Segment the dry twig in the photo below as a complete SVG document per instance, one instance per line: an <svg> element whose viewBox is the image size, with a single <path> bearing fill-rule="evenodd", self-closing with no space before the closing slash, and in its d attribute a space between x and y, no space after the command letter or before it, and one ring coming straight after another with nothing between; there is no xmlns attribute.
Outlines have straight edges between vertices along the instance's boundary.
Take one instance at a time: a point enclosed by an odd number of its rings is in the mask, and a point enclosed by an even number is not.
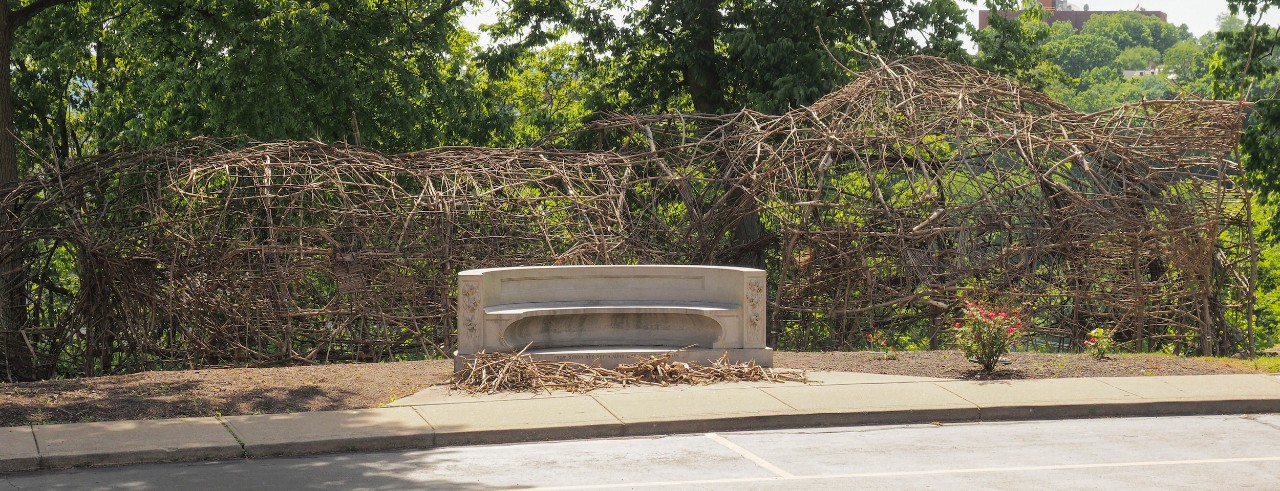
<svg viewBox="0 0 1280 491"><path fill-rule="evenodd" d="M671 362L672 352L654 356L638 356L635 363L619 365L615 370L569 362L556 362L535 360L521 350L517 352L477 353L454 377L453 389L474 393L518 392L561 390L580 393L611 386L649 385L668 386L673 384L702 385L724 382L764 381L775 382L808 382L804 372L770 369L759 366L754 361L736 364L730 362L727 354L707 367L697 363Z"/></svg>

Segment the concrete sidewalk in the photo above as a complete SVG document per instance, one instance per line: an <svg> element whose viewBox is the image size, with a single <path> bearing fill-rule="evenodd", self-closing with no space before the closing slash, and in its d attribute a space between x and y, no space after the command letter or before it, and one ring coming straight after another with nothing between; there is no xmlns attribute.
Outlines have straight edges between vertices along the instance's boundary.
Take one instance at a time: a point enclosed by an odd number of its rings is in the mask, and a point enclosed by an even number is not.
<svg viewBox="0 0 1280 491"><path fill-rule="evenodd" d="M474 396L433 387L379 409L285 414L87 423L0 428L0 473L78 466L189 460L217 460L250 457L432 447L473 444L800 427L990 421L1003 420L1280 412L1280 376L1256 374L1160 377L1088 378L998 381L967 381L835 372L810 372L810 383L736 383L705 386L640 387L600 390L587 394L506 394Z"/></svg>

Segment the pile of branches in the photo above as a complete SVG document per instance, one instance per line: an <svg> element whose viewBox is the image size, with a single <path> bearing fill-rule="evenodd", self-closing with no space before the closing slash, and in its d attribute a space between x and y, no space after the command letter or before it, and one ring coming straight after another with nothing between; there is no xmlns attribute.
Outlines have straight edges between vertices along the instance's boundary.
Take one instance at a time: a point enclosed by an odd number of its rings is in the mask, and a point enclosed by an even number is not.
<svg viewBox="0 0 1280 491"><path fill-rule="evenodd" d="M479 353L464 364L464 368L454 375L453 389L475 394L482 393L544 391L548 393L555 390L583 393L605 387L688 385L702 385L724 382L807 382L807 376L802 372L764 368L752 361L741 363L730 363L727 353L707 367L695 362L671 362L672 352L651 356L637 356L634 363L620 364L615 370L572 362L556 362L534 359L521 350L516 352Z"/></svg>
<svg viewBox="0 0 1280 491"><path fill-rule="evenodd" d="M615 116L529 149L445 148L395 155L313 142L266 143L197 139L146 151L99 156L65 168L48 168L0 193L0 277L8 294L0 305L0 369L10 379L85 375L156 368L378 360L453 353L457 271L483 267L561 264L739 264L768 269L770 344L791 349L860 349L869 338L940 340L966 300L992 301L1022 308L1038 338L1054 349L1077 349L1092 328L1107 327L1132 346L1208 355L1237 353L1249 347L1256 257L1249 193L1234 182L1242 168L1227 158L1239 139L1241 105L1224 101L1149 101L1083 115L999 76L936 58L913 57L882 65L807 107L781 114Z"/></svg>

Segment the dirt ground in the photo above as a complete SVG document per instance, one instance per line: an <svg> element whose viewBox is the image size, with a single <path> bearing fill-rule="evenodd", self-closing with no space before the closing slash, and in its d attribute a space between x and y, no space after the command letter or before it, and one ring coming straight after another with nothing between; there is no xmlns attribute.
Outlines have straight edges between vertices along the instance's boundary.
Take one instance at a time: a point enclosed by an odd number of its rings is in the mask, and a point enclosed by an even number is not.
<svg viewBox="0 0 1280 491"><path fill-rule="evenodd" d="M142 373L102 377L23 383L0 383L0 427L39 424L222 415L260 414L378 407L430 386L449 383L453 362L446 360L410 362L258 368L235 368ZM1226 359L1187 358L1153 355L1117 355L1101 360L1078 354L1014 353L994 374L983 374L958 351L898 352L894 357L872 352L775 353L775 367L780 369L842 371L964 379L998 378L1003 379L1244 373L1257 371L1249 362Z"/></svg>

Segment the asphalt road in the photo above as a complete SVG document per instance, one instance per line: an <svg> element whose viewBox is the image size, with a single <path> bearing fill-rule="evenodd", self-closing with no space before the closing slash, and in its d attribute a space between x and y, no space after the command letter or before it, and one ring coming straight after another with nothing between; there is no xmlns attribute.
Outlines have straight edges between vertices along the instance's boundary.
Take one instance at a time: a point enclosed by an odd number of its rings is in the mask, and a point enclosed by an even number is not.
<svg viewBox="0 0 1280 491"><path fill-rule="evenodd" d="M233 489L237 490L338 489L482 489L507 488L558 489L1030 489L1280 489L1280 414L1254 416L1210 416L859 427L768 431L443 448L433 450L152 465L0 475L0 489Z"/></svg>

